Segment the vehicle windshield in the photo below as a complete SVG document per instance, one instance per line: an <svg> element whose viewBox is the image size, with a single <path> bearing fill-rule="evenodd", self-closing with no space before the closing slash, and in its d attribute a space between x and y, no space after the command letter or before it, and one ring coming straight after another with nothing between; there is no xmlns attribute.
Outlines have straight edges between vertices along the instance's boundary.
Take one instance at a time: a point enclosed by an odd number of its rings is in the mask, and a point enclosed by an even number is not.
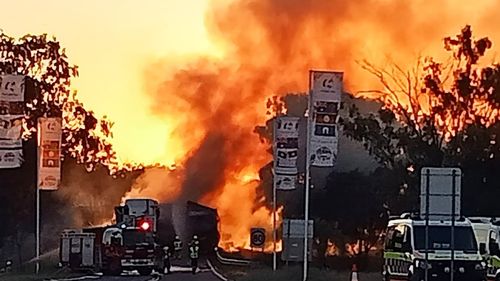
<svg viewBox="0 0 500 281"><path fill-rule="evenodd" d="M148 205L146 200L127 200L126 203L129 209L129 214L134 214L139 215L148 214Z"/></svg>
<svg viewBox="0 0 500 281"><path fill-rule="evenodd" d="M429 226L429 250L447 250L451 249L451 226ZM456 225L454 233L455 246L454 249L461 251L477 251L477 244L474 233L471 227L457 227ZM425 250L425 226L414 226L415 240L415 248L418 250Z"/></svg>
<svg viewBox="0 0 500 281"><path fill-rule="evenodd" d="M152 233L135 230L124 230L123 233L123 239L124 245L134 245L142 243L146 243L150 244L154 243L154 239L153 238Z"/></svg>

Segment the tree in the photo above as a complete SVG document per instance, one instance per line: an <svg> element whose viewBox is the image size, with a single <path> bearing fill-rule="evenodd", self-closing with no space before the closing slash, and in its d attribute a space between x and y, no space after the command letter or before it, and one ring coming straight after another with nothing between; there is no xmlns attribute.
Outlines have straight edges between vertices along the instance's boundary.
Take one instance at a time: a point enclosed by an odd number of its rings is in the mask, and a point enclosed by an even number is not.
<svg viewBox="0 0 500 281"><path fill-rule="evenodd" d="M0 32L0 74L18 74L26 76L25 87L25 102L23 110L25 117L25 127L23 147L24 162L21 168L15 169L0 170L0 198L3 205L0 212L0 218L3 226L0 230L0 239L9 236L21 237L23 233L32 232L34 227L34 204L36 185L36 141L32 134L36 131L37 119L42 116L54 117L60 115L63 119L62 154L64 158L72 158L86 167L89 172L100 166L105 167L112 175L124 177L129 171L138 168L133 166L119 167L116 155L109 141L112 136L111 131L113 124L105 118L99 119L93 112L86 109L76 97L76 92L71 91L71 79L78 75L78 68L70 63L63 49L55 38L49 39L46 34L42 35L27 35L17 39L8 36ZM67 202L58 202L56 198L49 195L44 202L55 203L46 205L56 208ZM63 171L65 166L63 161Z"/></svg>
<svg viewBox="0 0 500 281"><path fill-rule="evenodd" d="M354 107L349 108L349 116L342 121L344 132L347 136L364 144L366 149L382 164L394 171L399 170L401 183L408 185L405 192L415 199L417 193L418 176L421 166L461 166L468 180L476 177L471 168L481 166L483 170L487 167L498 167L498 128L500 113L500 65L496 64L484 67L480 66L480 60L492 45L488 37L474 40L470 26L465 26L458 36L444 38L445 49L453 54L447 63L440 63L431 58L419 59L416 67L408 71L395 64L388 69L380 68L366 61L361 62L361 66L378 78L384 89L360 92L364 94L369 93L376 96L376 100L383 105L377 114L363 115ZM463 194L470 194L474 187L465 185Z"/></svg>
<svg viewBox="0 0 500 281"><path fill-rule="evenodd" d="M44 116L62 116L64 120L63 125L63 141L62 146L64 156L71 156L88 166L91 171L97 163L111 167L117 163L116 155L108 141L111 136L112 123L105 118L99 120L93 112L86 110L76 97L76 92L71 91L71 79L79 75L77 66L71 65L63 49L55 38L48 39L46 34L37 36L29 35L16 39L0 33L0 72L7 74L20 74L29 77L26 86L26 104L24 110L28 136L36 130L37 118Z"/></svg>

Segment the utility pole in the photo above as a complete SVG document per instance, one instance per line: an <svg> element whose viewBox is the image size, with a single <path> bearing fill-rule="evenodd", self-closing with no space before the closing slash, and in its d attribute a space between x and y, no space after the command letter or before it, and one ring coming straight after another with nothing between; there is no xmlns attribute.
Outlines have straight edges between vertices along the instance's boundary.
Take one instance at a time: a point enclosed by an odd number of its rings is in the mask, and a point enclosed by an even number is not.
<svg viewBox="0 0 500 281"><path fill-rule="evenodd" d="M308 233L309 209L310 175L310 156L309 150L310 134L311 130L310 125L311 124L310 120L312 112L311 109L311 92L309 93L308 110L307 120L306 141L306 156L305 179L305 184L304 189L305 187L304 210L304 249L303 272L303 281L307 281L308 271ZM311 73L310 71L309 80L309 89L311 89Z"/></svg>

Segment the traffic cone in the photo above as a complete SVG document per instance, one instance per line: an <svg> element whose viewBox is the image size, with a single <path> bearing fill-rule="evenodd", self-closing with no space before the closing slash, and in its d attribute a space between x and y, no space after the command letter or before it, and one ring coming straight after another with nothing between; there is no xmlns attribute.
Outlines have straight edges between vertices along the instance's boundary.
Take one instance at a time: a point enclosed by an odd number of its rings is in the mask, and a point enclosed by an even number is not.
<svg viewBox="0 0 500 281"><path fill-rule="evenodd" d="M352 267L351 276L350 281L359 281L358 276L357 268L356 264L353 264Z"/></svg>

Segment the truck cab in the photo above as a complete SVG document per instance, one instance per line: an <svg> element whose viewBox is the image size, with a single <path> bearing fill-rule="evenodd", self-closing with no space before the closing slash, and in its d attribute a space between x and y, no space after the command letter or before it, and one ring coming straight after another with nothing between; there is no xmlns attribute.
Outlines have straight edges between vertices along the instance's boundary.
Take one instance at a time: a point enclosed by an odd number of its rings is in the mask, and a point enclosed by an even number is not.
<svg viewBox="0 0 500 281"><path fill-rule="evenodd" d="M384 257L383 274L384 280L405 280L416 281L425 280L426 271L429 280L448 280L451 274L452 248L450 241L452 225L451 221L435 220L428 221L428 246L425 245L426 229L426 221L414 216L406 214L396 219L391 219L388 224L384 246ZM453 264L454 280L479 281L485 281L486 265L482 260L472 226L469 220L463 218L455 221L454 234L454 257Z"/></svg>
<svg viewBox="0 0 500 281"><path fill-rule="evenodd" d="M154 270L161 270L162 264L162 255L161 248L155 241L154 233L145 230L141 228L129 227L122 230L124 254L121 258L121 267L126 270L137 270L142 275L149 275Z"/></svg>
<svg viewBox="0 0 500 281"><path fill-rule="evenodd" d="M478 244L481 253L488 266L487 271L487 276L489 280L500 280L500 250L499 246L500 242L500 221L493 218L479 217L470 218Z"/></svg>

